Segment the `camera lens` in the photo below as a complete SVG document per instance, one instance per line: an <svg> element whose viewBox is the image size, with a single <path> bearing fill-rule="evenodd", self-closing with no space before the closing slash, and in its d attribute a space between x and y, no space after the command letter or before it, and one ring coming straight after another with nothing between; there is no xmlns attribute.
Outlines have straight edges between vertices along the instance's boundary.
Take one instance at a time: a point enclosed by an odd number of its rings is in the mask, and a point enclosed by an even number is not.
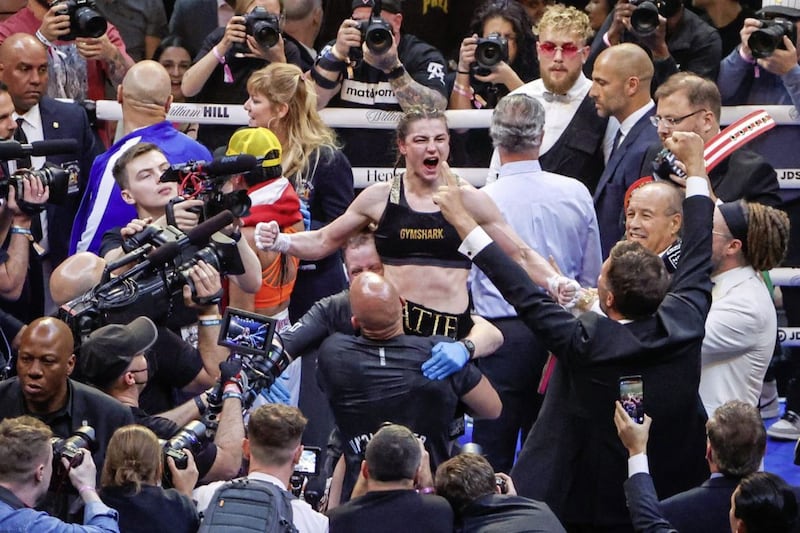
<svg viewBox="0 0 800 533"><path fill-rule="evenodd" d="M477 46L475 52L475 58L477 63L481 66L486 68L490 68L500 63L503 59L502 49L499 43L490 41L484 41Z"/></svg>
<svg viewBox="0 0 800 533"><path fill-rule="evenodd" d="M263 21L258 21L253 26L253 36L260 46L267 48L275 46L279 40L279 36L277 31L269 22Z"/></svg>
<svg viewBox="0 0 800 533"><path fill-rule="evenodd" d="M365 40L368 48L375 54L382 54L390 48L392 44L392 35L390 31L381 25L373 24L367 30Z"/></svg>
<svg viewBox="0 0 800 533"><path fill-rule="evenodd" d="M107 21L99 12L89 7L79 7L75 12L75 16L76 34L81 37L99 38L107 32Z"/></svg>
<svg viewBox="0 0 800 533"><path fill-rule="evenodd" d="M751 34L748 40L748 46L751 50L752 56L757 59L769 57L782 42L784 31L782 27L778 25L766 25L763 28L755 31Z"/></svg>
<svg viewBox="0 0 800 533"><path fill-rule="evenodd" d="M658 9L654 3L649 1L645 1L635 8L630 19L631 25L635 32L641 35L647 35L653 33L658 28L659 22L659 13Z"/></svg>

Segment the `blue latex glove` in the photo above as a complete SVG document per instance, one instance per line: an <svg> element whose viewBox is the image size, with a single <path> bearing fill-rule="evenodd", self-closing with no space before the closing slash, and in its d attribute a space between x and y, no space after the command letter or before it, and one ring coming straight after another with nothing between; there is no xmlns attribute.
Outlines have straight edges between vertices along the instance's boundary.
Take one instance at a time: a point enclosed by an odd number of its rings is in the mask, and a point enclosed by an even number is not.
<svg viewBox="0 0 800 533"><path fill-rule="evenodd" d="M432 357L424 363L421 368L425 377L432 380L441 380L458 371L465 366L469 358L469 353L466 347L460 342L439 342L432 348L431 353Z"/></svg>
<svg viewBox="0 0 800 533"><path fill-rule="evenodd" d="M304 225L305 231L310 231L311 227L311 214L309 208L304 200L300 200L300 212L302 216Z"/></svg>
<svg viewBox="0 0 800 533"><path fill-rule="evenodd" d="M286 387L281 382L281 378L277 378L270 387L261 391L262 397L266 399L268 403L279 404L284 404L288 405L290 402L290 393Z"/></svg>

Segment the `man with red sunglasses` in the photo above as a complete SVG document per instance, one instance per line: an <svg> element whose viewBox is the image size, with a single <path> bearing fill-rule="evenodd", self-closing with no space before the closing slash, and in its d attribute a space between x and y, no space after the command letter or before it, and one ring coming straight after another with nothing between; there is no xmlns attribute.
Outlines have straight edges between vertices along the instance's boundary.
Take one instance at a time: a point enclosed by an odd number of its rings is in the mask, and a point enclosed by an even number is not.
<svg viewBox="0 0 800 533"><path fill-rule="evenodd" d="M592 31L586 14L572 7L554 5L547 8L539 24L537 49L541 78L521 86L510 94L523 93L537 98L544 105L546 120L539 159L543 170L575 178L584 183L590 192L594 192L604 166L604 135L608 119L599 117L595 111L594 102L588 95L592 83L581 71L588 56L589 48L586 43ZM487 181L495 181L500 167L499 153L495 149Z"/></svg>

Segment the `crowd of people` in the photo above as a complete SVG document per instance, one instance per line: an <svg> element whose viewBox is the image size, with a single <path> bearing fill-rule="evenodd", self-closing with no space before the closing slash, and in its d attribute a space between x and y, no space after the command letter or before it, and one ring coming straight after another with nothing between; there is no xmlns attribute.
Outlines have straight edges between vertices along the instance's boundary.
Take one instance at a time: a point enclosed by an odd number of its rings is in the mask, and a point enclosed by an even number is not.
<svg viewBox="0 0 800 533"><path fill-rule="evenodd" d="M800 440L800 357L783 369L770 364L782 356L771 268L800 264L800 195L781 186L765 145L785 142L758 115L723 131L722 105L800 105L800 5L782 0L685 2L450 0L29 0L4 3L0 27L0 531L324 531L777 532L798 530L800 489L761 469L768 436ZM167 118L173 102L240 105L249 124L173 122ZM322 108L366 109L399 114L396 129L330 128L319 115ZM489 128L450 129L447 110L492 109ZM387 180L355 191L354 167L394 167ZM767 429L764 420L776 377L787 402L784 417ZM780 290L788 324L800 322L799 291L787 286ZM97 120L93 100L117 99L122 120ZM485 186L475 187L456 173L459 167L486 168ZM461 438L472 423L471 444Z"/></svg>

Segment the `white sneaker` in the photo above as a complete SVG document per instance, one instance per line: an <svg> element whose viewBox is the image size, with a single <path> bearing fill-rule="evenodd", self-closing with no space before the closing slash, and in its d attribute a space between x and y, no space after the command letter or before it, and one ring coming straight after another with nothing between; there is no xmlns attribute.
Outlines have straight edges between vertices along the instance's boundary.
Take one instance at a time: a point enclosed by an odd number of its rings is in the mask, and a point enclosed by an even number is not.
<svg viewBox="0 0 800 533"><path fill-rule="evenodd" d="M800 416L793 411L789 410L783 415L783 417L768 428L767 433L769 437L782 440L796 440L800 439Z"/></svg>

